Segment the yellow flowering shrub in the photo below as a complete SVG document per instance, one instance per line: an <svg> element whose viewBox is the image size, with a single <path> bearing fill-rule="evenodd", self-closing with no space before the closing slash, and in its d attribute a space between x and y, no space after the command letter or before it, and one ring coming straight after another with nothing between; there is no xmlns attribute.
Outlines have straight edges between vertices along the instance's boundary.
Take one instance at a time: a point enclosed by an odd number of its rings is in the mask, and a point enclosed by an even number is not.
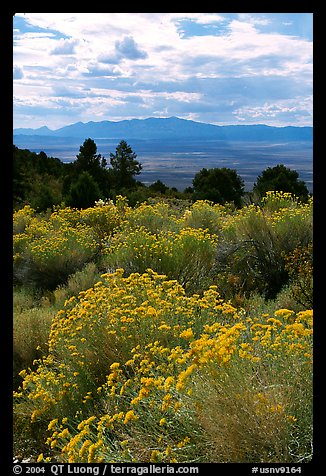
<svg viewBox="0 0 326 476"><path fill-rule="evenodd" d="M188 291L201 290L212 282L210 274L214 264L217 237L200 228L184 228L177 232L169 231L154 235L142 226L131 231L115 235L107 251L106 263L109 269L124 268L127 274L134 272L144 272L148 267L166 275L172 279L177 279Z"/></svg>
<svg viewBox="0 0 326 476"><path fill-rule="evenodd" d="M220 231L224 224L224 221L226 217L230 212L226 205L215 204L207 200L199 200L192 204L192 205L189 209L184 212L183 219L183 226L186 227L198 228L207 229L211 234L216 234Z"/></svg>
<svg viewBox="0 0 326 476"><path fill-rule="evenodd" d="M47 288L52 288L65 281L70 274L79 269L96 255L99 245L95 238L95 233L91 227L80 221L80 212L73 209L66 208L54 211L49 217L31 217L22 233L15 233L14 238L14 277L20 283L28 283Z"/></svg>
<svg viewBox="0 0 326 476"><path fill-rule="evenodd" d="M226 296L242 293L258 292L268 298L274 298L281 288L289 282L289 274L286 268L286 257L294 251L298 246L306 246L312 242L312 199L305 204L299 202L292 195L279 192L268 192L261 206L252 204L243 208L232 215L228 215L225 219L217 246L217 263L216 270L220 288Z"/></svg>
<svg viewBox="0 0 326 476"><path fill-rule="evenodd" d="M294 209L302 205L298 197L293 194L289 192L277 191L267 191L265 195L262 199L263 208L270 213L273 214L273 213L283 209Z"/></svg>
<svg viewBox="0 0 326 476"><path fill-rule="evenodd" d="M82 222L91 227L94 231L96 235L97 240L99 241L108 239L116 230L120 228L122 224L126 222L123 215L118 207L114 203L110 201L101 205L97 204L96 206L87 208L80 211L80 217Z"/></svg>
<svg viewBox="0 0 326 476"><path fill-rule="evenodd" d="M13 217L13 233L14 235L18 234L22 234L24 232L25 228L35 214L36 213L34 209L30 206L29 205L25 205L22 209L19 210L14 212Z"/></svg>
<svg viewBox="0 0 326 476"><path fill-rule="evenodd" d="M143 227L143 228L152 233L159 233L163 230L178 231L181 226L181 222L177 217L175 211L172 211L171 206L164 202L160 201L160 202L149 204L145 202L140 204L139 206L133 209L130 209L128 216L128 220L126 224L126 228L131 231L137 228Z"/></svg>
<svg viewBox="0 0 326 476"><path fill-rule="evenodd" d="M187 296L183 287L177 282L149 269L144 274L134 273L125 278L123 268L105 276L93 287L66 301L65 306L54 319L49 339L49 355L36 363L35 369L21 372L22 386L16 394L16 404L19 411L28 413L32 422L44 422L47 428L46 443L48 447L47 458L54 456L63 462L201 462L227 460L221 448L219 457L214 447L218 432L225 435L228 415L225 410L232 400L239 410L250 402L253 418L281 422L286 441L297 438L296 429L306 411L290 398L293 393L300 394L302 385L310 386L309 373L311 369L312 311L304 311L296 315L289 310L278 310L274 316L251 316L222 300L215 286L211 286L201 297L197 294ZM269 429L269 461L274 461L276 448L275 435L279 438L279 430ZM288 386L284 391L266 395L266 388L273 387L275 380L285 378ZM243 443L238 442L239 460L251 460L245 437ZM298 385L297 373L305 371L305 380ZM220 381L229 393L223 396L223 392L216 387ZM233 413L228 416L233 423ZM234 431L244 431L243 426Z"/></svg>
<svg viewBox="0 0 326 476"><path fill-rule="evenodd" d="M31 429L25 440L31 437L35 461L90 462L299 462L311 460L312 406L312 348L313 316L309 306L291 308L291 304L265 303L261 312L256 300L244 309L240 307L241 297L253 291L272 296L287 282L290 274L301 292L309 291L312 268L305 258L312 253L312 199L303 204L290 194L270 192L259 206L250 205L237 210L203 201L182 204L182 208L167 202L144 203L132 209L124 197L117 197L115 202L99 200L93 207L84 210L56 207L52 213L37 215L31 207L25 207L14 214L14 275L17 282L50 289L62 284L39 302L39 306L48 305L48 316L54 315L47 343L38 348L37 360L28 362L19 374L20 386L15 393L15 413L17 420ZM39 312L30 311L36 321L45 315L42 306Z"/></svg>

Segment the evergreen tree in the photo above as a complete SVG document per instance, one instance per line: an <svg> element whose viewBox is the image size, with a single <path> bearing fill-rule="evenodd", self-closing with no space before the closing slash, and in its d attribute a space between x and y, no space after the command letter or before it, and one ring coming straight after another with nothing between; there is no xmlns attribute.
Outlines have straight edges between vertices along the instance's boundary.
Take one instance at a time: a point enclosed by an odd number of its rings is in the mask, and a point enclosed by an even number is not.
<svg viewBox="0 0 326 476"><path fill-rule="evenodd" d="M161 180L157 180L157 181L150 185L149 188L155 192L159 192L160 193L165 194L165 193L168 189L168 188Z"/></svg>
<svg viewBox="0 0 326 476"><path fill-rule="evenodd" d="M193 187L194 191L193 198L196 200L202 200L204 199L209 200L215 203L219 203L223 204L227 202L233 202L237 206L241 206L241 199L244 194L244 183L241 177L237 173L236 171L228 168L214 168L210 169L202 168L195 176L193 180Z"/></svg>
<svg viewBox="0 0 326 476"><path fill-rule="evenodd" d="M62 186L67 168L67 164L62 163L58 158L49 157L42 151L38 154L27 149L23 150L13 146L13 203L15 208L25 203L28 203L39 211L45 210L53 205L62 202Z"/></svg>
<svg viewBox="0 0 326 476"><path fill-rule="evenodd" d="M135 181L134 176L140 174L142 167L140 163L136 159L137 155L127 143L126 141L122 140L121 141L116 148L116 154L110 153L110 161L112 169L114 180L114 186L116 189L125 188L133 188L135 185Z"/></svg>
<svg viewBox="0 0 326 476"><path fill-rule="evenodd" d="M93 139L89 138L84 141L84 143L80 146L79 153L77 156L77 160L75 162L76 169L79 171L84 171L89 172L92 176L94 171L102 166L102 156L99 154L97 154L97 146Z"/></svg>
<svg viewBox="0 0 326 476"><path fill-rule="evenodd" d="M67 176L64 181L64 193L69 194L70 188L82 172L87 172L94 180L99 188L101 193L104 197L108 197L110 193L111 183L111 177L110 172L107 168L107 161L102 155L97 153L97 146L93 139L89 138L84 140L84 143L80 146L79 153L77 156L77 160L73 163L68 175Z"/></svg>
<svg viewBox="0 0 326 476"><path fill-rule="evenodd" d="M273 167L269 167L262 172L257 178L257 182L254 184L253 191L257 193L261 197L265 195L267 191L280 191L292 193L305 201L308 197L309 193L304 181L299 180L299 175L297 171L289 169L282 164L280 164Z"/></svg>
<svg viewBox="0 0 326 476"><path fill-rule="evenodd" d="M93 206L95 201L101 197L101 193L100 189L98 185L93 178L88 172L84 171L78 177L77 181L71 184L69 195L67 199L67 205L78 208L87 208Z"/></svg>

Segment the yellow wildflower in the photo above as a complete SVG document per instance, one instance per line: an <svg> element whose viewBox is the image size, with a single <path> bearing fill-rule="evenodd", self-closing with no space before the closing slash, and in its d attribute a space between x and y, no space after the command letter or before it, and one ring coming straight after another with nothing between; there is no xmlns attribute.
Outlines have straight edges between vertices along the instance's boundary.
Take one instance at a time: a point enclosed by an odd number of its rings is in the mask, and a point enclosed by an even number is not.
<svg viewBox="0 0 326 476"><path fill-rule="evenodd" d="M194 336L192 328L189 328L180 333L180 337L188 340L193 338Z"/></svg>
<svg viewBox="0 0 326 476"><path fill-rule="evenodd" d="M58 423L58 419L56 419L58 418L54 419L50 422L48 426L48 430L52 430L56 425Z"/></svg>
<svg viewBox="0 0 326 476"><path fill-rule="evenodd" d="M130 421L134 421L138 419L139 418L135 415L134 410L131 410L127 412L124 419L123 423L126 424Z"/></svg>
<svg viewBox="0 0 326 476"><path fill-rule="evenodd" d="M280 309L276 311L275 310L274 314L276 317L280 317L286 319L287 319L295 314L293 310L285 309Z"/></svg>

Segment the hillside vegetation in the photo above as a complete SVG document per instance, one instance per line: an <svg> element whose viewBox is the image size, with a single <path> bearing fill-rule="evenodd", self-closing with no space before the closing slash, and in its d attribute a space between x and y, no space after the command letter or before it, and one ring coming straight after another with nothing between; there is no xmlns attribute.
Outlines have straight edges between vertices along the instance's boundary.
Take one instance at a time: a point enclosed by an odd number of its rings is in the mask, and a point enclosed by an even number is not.
<svg viewBox="0 0 326 476"><path fill-rule="evenodd" d="M80 209L59 205L40 214L28 204L14 213L14 379L15 383L14 424L14 450L18 458L31 457L34 461L69 462L307 462L312 455L312 198L303 203L290 193L268 192L261 201L238 208L231 204L215 204L206 200L191 201L161 197L131 207L125 197L119 195L113 200L99 200L91 207Z"/></svg>

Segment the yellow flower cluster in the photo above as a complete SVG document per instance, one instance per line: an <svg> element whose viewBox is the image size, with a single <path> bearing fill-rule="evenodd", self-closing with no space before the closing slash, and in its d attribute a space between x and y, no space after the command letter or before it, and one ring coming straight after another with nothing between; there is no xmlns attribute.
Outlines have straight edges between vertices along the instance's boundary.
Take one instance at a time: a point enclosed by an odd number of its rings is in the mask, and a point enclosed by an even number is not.
<svg viewBox="0 0 326 476"><path fill-rule="evenodd" d="M267 191L265 196L262 199L262 203L265 211L271 214L275 212L288 210L292 209L300 209L311 208L313 201L312 195L308 200L306 204L301 203L298 197L293 194L288 192L278 191Z"/></svg>
<svg viewBox="0 0 326 476"><path fill-rule="evenodd" d="M287 224L293 227L298 222L311 222L312 214L313 199L311 196L306 203L301 203L292 193L270 191L263 197L261 206L253 204L244 207L232 214L230 213L225 216L222 225L222 229L230 233L235 231L240 225L240 229L246 231L246 223L250 220L259 224L270 224L273 228Z"/></svg>
<svg viewBox="0 0 326 476"><path fill-rule="evenodd" d="M14 212L13 217L13 231L14 235L16 234L23 233L25 229L25 228L35 214L35 210L30 206L29 205L25 205L22 209L19 210Z"/></svg>
<svg viewBox="0 0 326 476"><path fill-rule="evenodd" d="M278 310L273 316L250 317L222 300L214 285L201 295L187 296L181 284L149 269L143 274L135 273L125 278L123 269L118 269L115 273L102 275L102 280L93 287L66 301L64 309L58 312L53 324L49 340L49 356L38 362L35 370L22 372L23 384L16 396L18 403L27 402L32 420L47 420L50 434L47 440L49 451L53 451L61 461L77 462L124 461L148 461L179 462L193 448L191 432L194 425L194 415L189 409L196 378L203 373L215 377L217 373L248 362L253 366L266 365L270 362L282 362L287 356L309 365L311 357L312 325L312 311L294 312L287 309ZM289 424L297 417L284 410L281 403L273 401L268 403L268 412L283 416ZM262 402L258 396L257 412L261 411ZM151 444L146 439L151 434Z"/></svg>
<svg viewBox="0 0 326 476"><path fill-rule="evenodd" d="M123 223L127 223L125 219L118 208L112 201L101 206L90 207L86 209L80 211L80 217L82 222L89 226L95 231L97 239L105 241L117 230L121 227Z"/></svg>
<svg viewBox="0 0 326 476"><path fill-rule="evenodd" d="M177 231L181 228L182 222L171 209L171 208L167 203L161 202L153 204L147 204L146 202L141 204L136 209L128 209L128 221L126 224L126 229L131 230L142 227L148 231L155 234L160 233L164 229Z"/></svg>
<svg viewBox="0 0 326 476"><path fill-rule="evenodd" d="M198 290L201 282L206 283L214 262L217 237L200 228L183 228L177 232L169 230L156 234L149 231L143 226L131 230L125 230L115 235L106 251L108 267L110 269L120 267L125 268L127 273L134 272L144 272L148 268L154 269L158 272L166 275L170 278L176 279L188 289L196 284Z"/></svg>
<svg viewBox="0 0 326 476"><path fill-rule="evenodd" d="M223 226L227 215L230 211L227 207L219 204L215 204L207 200L197 200L189 209L184 212L183 219L183 226L186 227L200 228L209 230L210 233L214 234L218 233Z"/></svg>
<svg viewBox="0 0 326 476"><path fill-rule="evenodd" d="M265 323L255 321L250 327L252 343L259 345L259 353L263 352L266 357L276 360L282 355L290 355L294 358L302 358L309 364L312 359L312 347L313 319L312 310L303 311L299 312L295 315L294 311L286 309L275 310L275 317L268 317ZM252 347L246 350L246 357L250 358L254 357L256 350Z"/></svg>
<svg viewBox="0 0 326 476"><path fill-rule="evenodd" d="M98 250L100 245L93 227L83 222L80 211L68 208L55 210L49 217L34 216L31 209L25 207L22 211L15 213L14 223L20 220L22 216L27 216L23 226L16 226L17 232L14 236L14 270L18 275L26 269L30 268L33 274L38 276L38 282L46 280L48 276L58 274L66 269L67 273L74 271L94 256Z"/></svg>

